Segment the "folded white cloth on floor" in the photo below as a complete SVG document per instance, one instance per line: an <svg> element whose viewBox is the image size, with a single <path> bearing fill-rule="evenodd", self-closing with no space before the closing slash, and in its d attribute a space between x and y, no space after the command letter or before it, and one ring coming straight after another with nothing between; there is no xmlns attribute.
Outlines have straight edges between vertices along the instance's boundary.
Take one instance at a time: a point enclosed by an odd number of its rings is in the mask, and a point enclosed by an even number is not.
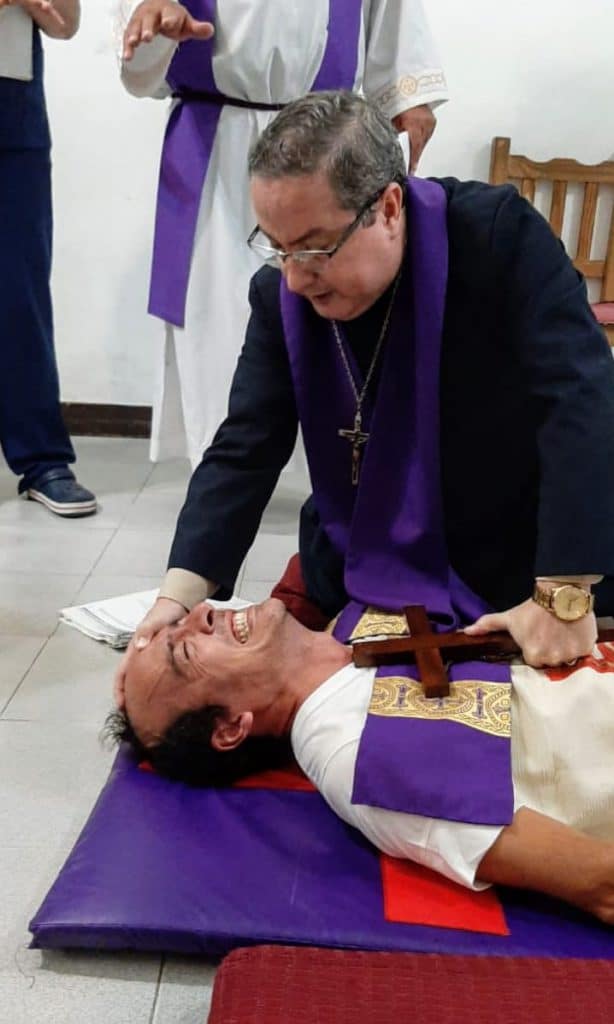
<svg viewBox="0 0 614 1024"><path fill-rule="evenodd" d="M60 621L99 641L104 642L117 649L126 648L138 625L154 602L159 592L155 589L125 595L62 609L59 614ZM208 601L215 607L232 608L245 607L252 603L233 596L229 601L221 602L213 600Z"/></svg>

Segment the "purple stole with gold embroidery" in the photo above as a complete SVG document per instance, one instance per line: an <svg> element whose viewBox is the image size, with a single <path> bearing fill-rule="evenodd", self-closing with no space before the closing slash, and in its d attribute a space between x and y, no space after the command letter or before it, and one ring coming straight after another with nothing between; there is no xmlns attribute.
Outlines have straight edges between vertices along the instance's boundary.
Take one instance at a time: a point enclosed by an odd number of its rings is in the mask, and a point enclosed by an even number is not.
<svg viewBox="0 0 614 1024"><path fill-rule="evenodd" d="M169 68L167 80L178 100L167 123L161 160L149 301L149 313L181 327L185 321L185 307L194 239L201 197L221 112L225 103L265 110L280 110L281 106L223 96L216 86L212 66L214 43L213 38L209 40L188 40L179 46ZM311 90L352 89L354 84L361 22L361 4L356 0L329 0L329 22L326 49ZM182 0L195 19L214 23L218 0Z"/></svg>
<svg viewBox="0 0 614 1024"><path fill-rule="evenodd" d="M337 637L345 642L367 606L399 612L408 604L424 605L435 630L458 629L489 609L462 581L448 564L440 481L439 419L439 367L447 278L447 199L440 184L410 177L406 187L408 239L398 290L384 347L376 404L368 394L363 405L363 427L370 435L363 456L358 487L351 483L350 445L337 432L354 420L355 402L329 321L317 316L308 302L281 286L281 307L286 342L316 506L330 542L345 558L345 588L351 599L336 628ZM509 737L436 715L431 701L429 718L401 705L385 714L370 710L361 741L354 782L353 802L454 820L502 824L511 821L513 806ZM475 680L476 688L490 680L510 688L510 671L507 666L455 665L451 679ZM362 378L350 351L346 350L358 389ZM408 676L406 668L383 670L388 677ZM485 706L477 696L475 713Z"/></svg>

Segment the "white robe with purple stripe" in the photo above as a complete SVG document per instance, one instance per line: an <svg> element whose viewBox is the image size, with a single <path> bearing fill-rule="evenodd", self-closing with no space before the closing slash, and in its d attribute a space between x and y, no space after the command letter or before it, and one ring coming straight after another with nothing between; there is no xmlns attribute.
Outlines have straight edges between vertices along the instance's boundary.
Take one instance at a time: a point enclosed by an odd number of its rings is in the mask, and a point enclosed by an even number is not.
<svg viewBox="0 0 614 1024"><path fill-rule="evenodd" d="M247 155L249 148L274 115L268 112L226 106L222 111L200 205L187 298L185 328L165 324L165 342L159 363L154 401L151 454L153 460L186 454L195 467L225 414L232 375L243 340L248 314L248 281L260 264L244 243L255 222L247 188ZM318 71L325 50L329 0L312 0L301 5L283 0L218 0L213 72L219 91L239 99L271 104L287 103L308 91ZM435 105L448 99L445 80L420 0L362 0L362 22L355 87L377 102L389 117L423 103ZM128 91L137 96L168 97L169 91L165 78L176 44L159 37L152 44L140 46L131 62L122 64L122 79ZM118 48L122 33L136 2L122 0L117 23Z"/></svg>

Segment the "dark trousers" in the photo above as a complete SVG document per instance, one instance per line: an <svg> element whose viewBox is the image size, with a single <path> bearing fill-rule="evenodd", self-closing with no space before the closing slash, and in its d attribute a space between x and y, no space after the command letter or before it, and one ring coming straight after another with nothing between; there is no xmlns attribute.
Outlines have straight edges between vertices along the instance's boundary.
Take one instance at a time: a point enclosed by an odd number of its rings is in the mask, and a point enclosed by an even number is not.
<svg viewBox="0 0 614 1024"><path fill-rule="evenodd" d="M60 412L58 375L54 349L52 307L49 281L51 266L52 242L51 165L49 149L0 149L0 444L7 462L13 472L22 477L18 490L23 491L46 471L75 461L74 451Z"/></svg>

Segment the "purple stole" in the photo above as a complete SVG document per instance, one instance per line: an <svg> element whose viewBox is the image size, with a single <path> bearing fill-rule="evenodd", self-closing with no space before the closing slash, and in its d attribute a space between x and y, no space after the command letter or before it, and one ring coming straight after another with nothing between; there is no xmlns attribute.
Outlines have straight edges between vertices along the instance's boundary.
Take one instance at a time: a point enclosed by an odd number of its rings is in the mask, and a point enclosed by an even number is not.
<svg viewBox="0 0 614 1024"><path fill-rule="evenodd" d="M150 313L178 326L184 326L185 306L196 225L201 197L220 115L225 104L275 110L282 106L238 101L219 93L211 69L215 37L208 41L190 40L179 46L170 65L166 80L179 98L168 121L162 150L148 309ZM326 48L320 68L312 86L312 91L342 88L351 89L354 83L361 21L361 4L356 0L329 0L329 28ZM215 22L217 0L182 0L196 20Z"/></svg>
<svg viewBox="0 0 614 1024"><path fill-rule="evenodd" d="M284 331L316 505L325 531L345 563L344 585L351 600L339 619L335 635L346 641L368 606L399 612L408 604L424 604L435 629L444 631L461 627L489 609L448 566L440 481L439 401L440 353L447 280L447 204L444 190L436 183L410 177L407 182L408 243L384 349L376 404L368 395L363 406L363 429L371 434L363 455L358 488L351 484L350 444L336 432L354 422L355 402L329 321L317 316L307 301L289 292L282 281L281 302ZM354 782L353 801L446 819L501 824L511 821L513 806L509 736L432 715L409 714L402 699L395 714L369 713L361 741ZM510 668L474 663L455 666L451 679L476 681L476 715L482 703L488 680L510 687ZM358 388L362 375L346 348ZM378 671L402 679L408 669Z"/></svg>

